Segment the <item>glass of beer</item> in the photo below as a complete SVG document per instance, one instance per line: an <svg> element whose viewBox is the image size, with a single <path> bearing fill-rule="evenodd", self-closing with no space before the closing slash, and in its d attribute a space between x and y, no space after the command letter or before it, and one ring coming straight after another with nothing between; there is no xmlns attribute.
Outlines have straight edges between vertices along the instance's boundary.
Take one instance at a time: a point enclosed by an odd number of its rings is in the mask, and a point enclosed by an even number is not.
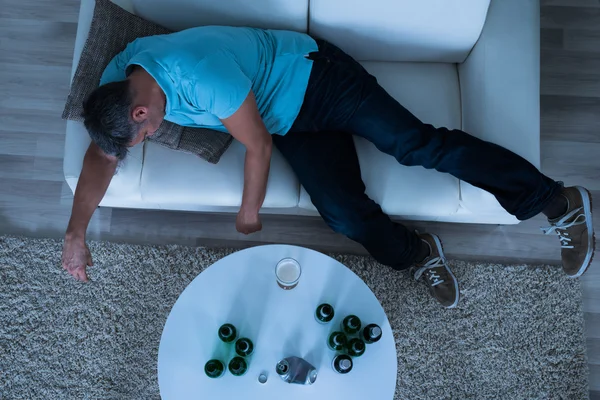
<svg viewBox="0 0 600 400"><path fill-rule="evenodd" d="M278 284L282 289L286 290L290 290L296 287L299 281L301 274L301 267L299 263L295 260L291 258L284 258L276 264L275 272Z"/></svg>

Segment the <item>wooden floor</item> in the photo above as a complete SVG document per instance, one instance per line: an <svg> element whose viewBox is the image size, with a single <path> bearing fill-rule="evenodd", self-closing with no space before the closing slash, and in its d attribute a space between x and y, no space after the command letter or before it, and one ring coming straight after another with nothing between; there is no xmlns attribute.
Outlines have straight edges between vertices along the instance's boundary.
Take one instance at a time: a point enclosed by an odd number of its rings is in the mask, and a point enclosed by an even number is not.
<svg viewBox="0 0 600 400"><path fill-rule="evenodd" d="M78 0L0 0L0 234L6 233L61 238L69 217L72 194L63 181L62 162L66 123L59 118L68 90L79 4ZM588 187L596 197L596 230L600 231L600 103L600 0L542 0L542 71L541 94L543 171L555 179ZM242 247L260 243L292 243L320 249L363 253L361 248L331 232L319 218L264 217L264 231L251 237L243 237L235 232L233 215L211 215L177 212L98 209L90 226L88 238L139 243L169 243ZM558 239L543 236L537 228L546 222L539 217L516 226L490 226L431 223L409 223L416 228L438 232L443 237L448 255L453 258L491 260L510 262L559 262ZM592 399L600 399L600 256L583 279L591 394Z"/></svg>

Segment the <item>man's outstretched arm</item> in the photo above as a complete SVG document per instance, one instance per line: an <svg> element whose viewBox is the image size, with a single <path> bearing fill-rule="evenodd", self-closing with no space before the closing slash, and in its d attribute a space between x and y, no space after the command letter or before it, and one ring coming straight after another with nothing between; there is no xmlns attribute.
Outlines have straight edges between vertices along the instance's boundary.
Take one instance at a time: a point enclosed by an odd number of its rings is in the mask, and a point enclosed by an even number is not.
<svg viewBox="0 0 600 400"><path fill-rule="evenodd" d="M80 177L75 192L71 216L65 236L62 258L62 266L79 281L87 281L86 266L92 266L92 258L85 242L87 228L90 220L95 210L104 196L117 167L118 162L117 157L106 155L93 141L86 152Z"/></svg>
<svg viewBox="0 0 600 400"><path fill-rule="evenodd" d="M244 176L244 187L241 207L236 220L236 227L239 232L247 234L259 231L262 227L259 217L259 212L265 197L272 151L272 139L261 118L254 95L251 90L246 99L235 113L222 121L229 133L242 143L246 148Z"/></svg>

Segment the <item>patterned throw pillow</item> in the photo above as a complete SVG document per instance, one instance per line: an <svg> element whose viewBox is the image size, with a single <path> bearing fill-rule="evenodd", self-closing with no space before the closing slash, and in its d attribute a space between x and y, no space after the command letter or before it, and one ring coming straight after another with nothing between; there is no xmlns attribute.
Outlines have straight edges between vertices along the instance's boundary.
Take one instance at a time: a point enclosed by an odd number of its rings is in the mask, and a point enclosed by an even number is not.
<svg viewBox="0 0 600 400"><path fill-rule="evenodd" d="M103 71L113 57L124 49L127 44L139 37L170 33L168 29L143 19L126 11L109 0L96 0L93 18L86 43L76 70L62 116L65 119L83 121L83 102L98 85ZM148 139L172 149L194 154L215 165L234 139L229 134L208 129L183 127L164 120L156 134Z"/></svg>

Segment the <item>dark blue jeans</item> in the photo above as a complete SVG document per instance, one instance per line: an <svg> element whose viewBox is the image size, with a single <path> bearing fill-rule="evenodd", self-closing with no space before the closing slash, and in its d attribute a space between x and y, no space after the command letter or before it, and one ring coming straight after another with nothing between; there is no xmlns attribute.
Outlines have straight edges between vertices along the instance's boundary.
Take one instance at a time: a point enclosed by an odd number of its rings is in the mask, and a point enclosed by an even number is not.
<svg viewBox="0 0 600 400"><path fill-rule="evenodd" d="M391 97L363 67L337 47L318 39L319 51L309 55L314 62L303 106L291 130L284 136L273 135L273 141L292 167L323 219L336 231L363 245L376 260L397 269L407 268L414 263L420 242L416 234L400 224L392 221L365 192L352 135L362 136L373 143L380 150L395 157L404 166L420 166L451 174L457 178L492 193L507 211L523 221L540 213L560 189L560 185L544 175L525 159L498 145L481 140L462 131L436 127L422 122Z"/></svg>

